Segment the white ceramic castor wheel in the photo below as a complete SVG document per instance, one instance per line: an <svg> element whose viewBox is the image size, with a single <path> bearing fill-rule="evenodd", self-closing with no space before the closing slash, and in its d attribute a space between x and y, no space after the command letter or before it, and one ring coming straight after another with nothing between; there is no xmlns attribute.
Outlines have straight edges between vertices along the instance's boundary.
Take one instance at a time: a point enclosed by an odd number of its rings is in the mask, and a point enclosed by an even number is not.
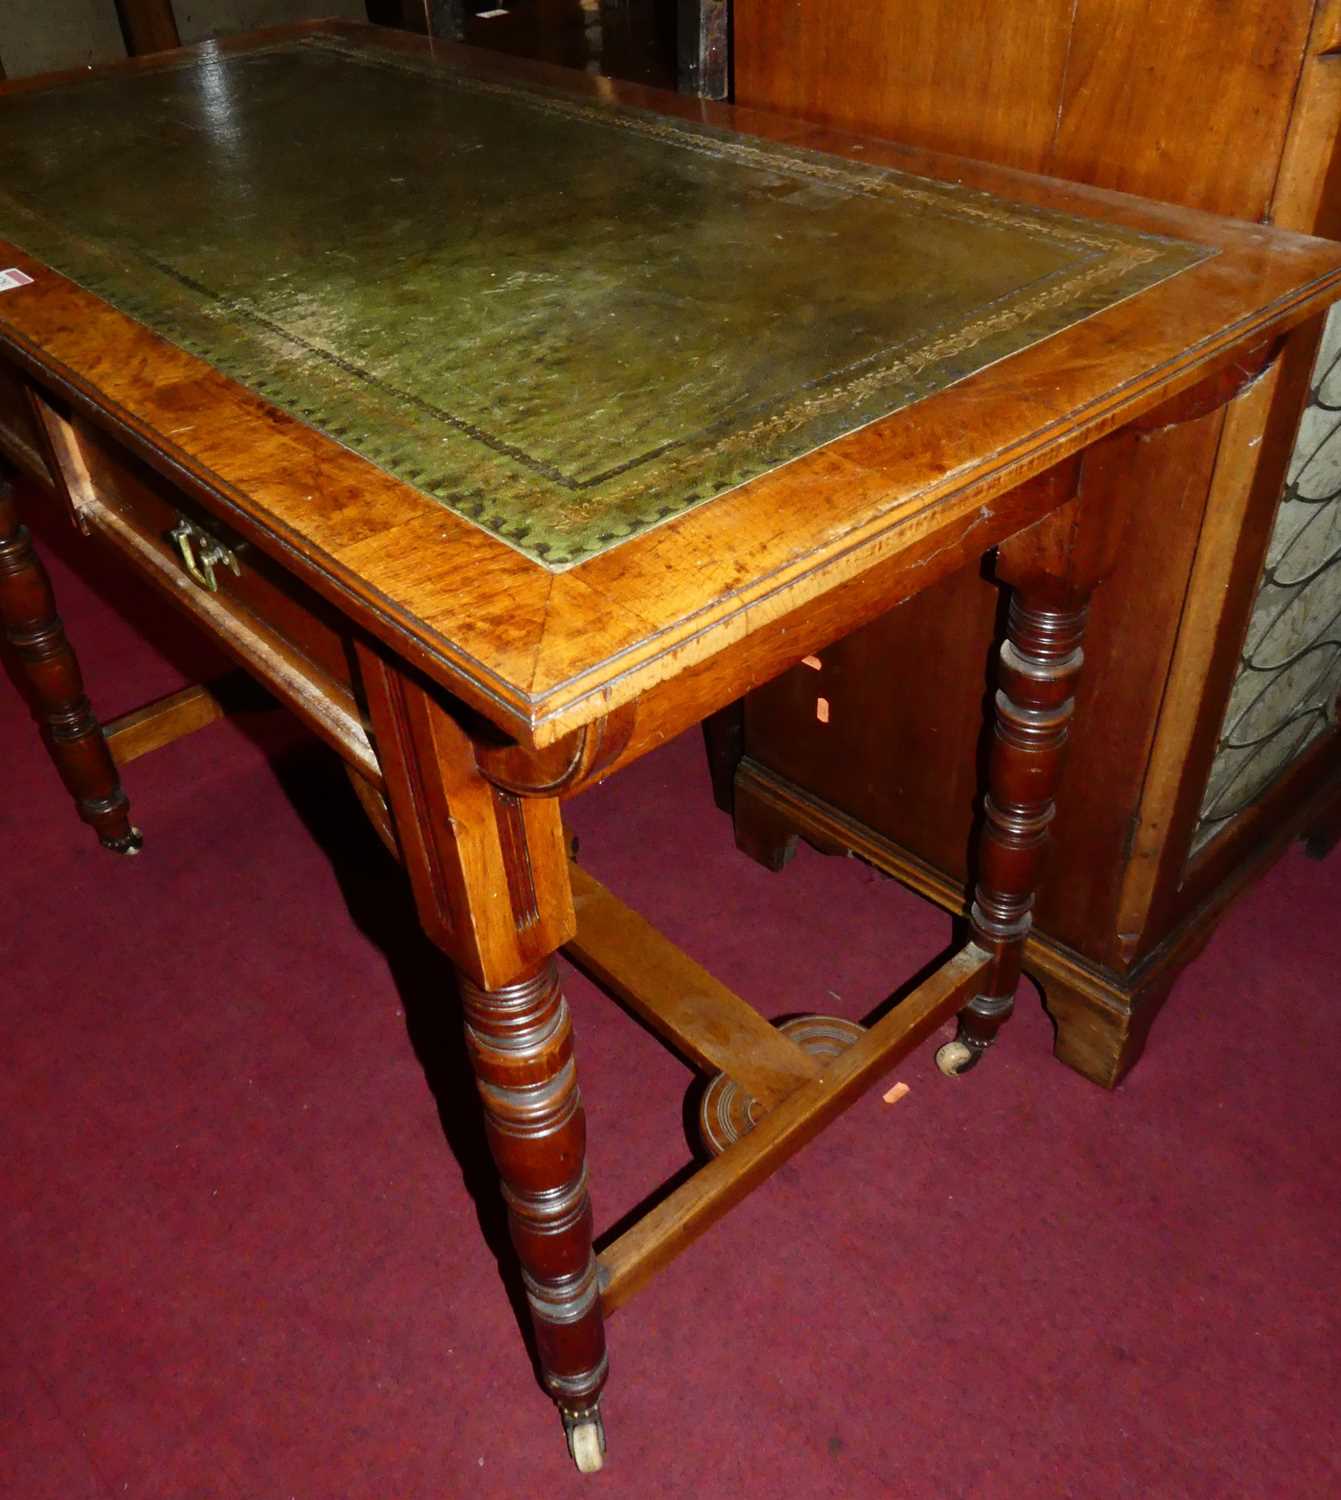
<svg viewBox="0 0 1341 1500"><path fill-rule="evenodd" d="M945 1044L938 1049L935 1055L936 1065L943 1074L949 1077L957 1077L967 1070L976 1059L972 1048L958 1039Z"/></svg>
<svg viewBox="0 0 1341 1500"><path fill-rule="evenodd" d="M586 1474L599 1471L603 1466L606 1448L605 1435L602 1419L598 1413L591 1417L565 1425L571 1455L579 1472Z"/></svg>

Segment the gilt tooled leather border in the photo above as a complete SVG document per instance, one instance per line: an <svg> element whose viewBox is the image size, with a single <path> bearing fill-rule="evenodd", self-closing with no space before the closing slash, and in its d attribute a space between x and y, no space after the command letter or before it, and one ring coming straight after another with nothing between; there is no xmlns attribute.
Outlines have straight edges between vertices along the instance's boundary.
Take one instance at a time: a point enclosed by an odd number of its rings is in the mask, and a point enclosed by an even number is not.
<svg viewBox="0 0 1341 1500"><path fill-rule="evenodd" d="M785 397L735 411L728 422L698 429L586 475L556 464L449 408L392 384L365 367L267 318L242 298L225 296L168 263L142 242L112 247L92 242L0 189L0 231L112 305L554 572L567 569L873 420L890 414L1207 258L1211 249L1004 201L983 193L801 148L744 138L711 126L674 120L639 109L456 73L434 61L347 45L338 38L317 34L214 60L210 66L234 66L279 53L336 54L344 61L424 78L440 87L507 98L533 111L637 137L851 193L915 205L918 211L1036 237L1067 250L1069 264L937 327L799 385ZM486 483L462 486L428 460L436 426L489 453ZM182 298L176 305L127 279L121 258L127 249ZM221 307L233 324L222 341L212 311ZM313 360L325 378L312 381Z"/></svg>

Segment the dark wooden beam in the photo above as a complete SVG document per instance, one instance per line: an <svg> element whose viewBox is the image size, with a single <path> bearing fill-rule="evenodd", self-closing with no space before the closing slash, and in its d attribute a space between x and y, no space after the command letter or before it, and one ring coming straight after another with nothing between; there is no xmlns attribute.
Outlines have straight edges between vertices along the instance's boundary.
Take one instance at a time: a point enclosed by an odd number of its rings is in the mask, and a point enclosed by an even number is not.
<svg viewBox="0 0 1341 1500"><path fill-rule="evenodd" d="M181 45L171 0L116 0L116 7L128 53L133 56L176 48Z"/></svg>

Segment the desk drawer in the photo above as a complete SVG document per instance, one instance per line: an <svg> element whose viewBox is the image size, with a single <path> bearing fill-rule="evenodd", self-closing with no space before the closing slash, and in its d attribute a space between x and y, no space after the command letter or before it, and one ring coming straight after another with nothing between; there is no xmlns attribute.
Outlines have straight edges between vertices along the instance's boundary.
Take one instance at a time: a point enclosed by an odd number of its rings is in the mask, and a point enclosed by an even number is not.
<svg viewBox="0 0 1341 1500"><path fill-rule="evenodd" d="M346 644L347 625L339 613L253 545L243 540L168 481L104 436L81 425L77 428L80 451L87 469L90 488L100 502L128 522L176 568L192 587L216 594L216 602L243 610L278 634L332 680L348 688L353 676ZM204 574L216 585L212 591L192 576L182 551L171 533L189 522L188 550L200 573L201 538L213 538L224 547L236 566L217 564Z"/></svg>
<svg viewBox="0 0 1341 1500"><path fill-rule="evenodd" d="M51 482L35 420L22 379L17 372L7 365L0 364L0 458L6 458L21 469L46 483Z"/></svg>
<svg viewBox="0 0 1341 1500"><path fill-rule="evenodd" d="M232 532L200 505L101 431L77 418L71 422L53 412L53 440L69 496L84 528L102 536L177 604L189 611L210 634L368 778L380 781L380 772L353 689L351 626L341 613L260 550ZM226 549L223 560L206 567L211 541ZM172 533L188 527L185 549Z"/></svg>

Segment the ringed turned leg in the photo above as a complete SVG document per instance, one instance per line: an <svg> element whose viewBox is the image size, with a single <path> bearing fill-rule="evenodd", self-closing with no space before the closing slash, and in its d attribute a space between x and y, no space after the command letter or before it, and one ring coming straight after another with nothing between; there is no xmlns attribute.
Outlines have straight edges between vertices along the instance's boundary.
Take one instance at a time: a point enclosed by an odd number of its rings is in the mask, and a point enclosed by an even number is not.
<svg viewBox="0 0 1341 1500"><path fill-rule="evenodd" d="M103 846L122 854L135 854L141 846L143 836L130 823L129 804L100 725L86 696L79 666L56 610L48 575L33 548L30 535L18 518L12 485L0 475L0 623L30 687L46 746L83 820L93 826Z"/></svg>
<svg viewBox="0 0 1341 1500"><path fill-rule="evenodd" d="M572 1027L554 955L577 932L556 785L540 773L536 788L514 785L504 770L484 771L483 754L434 688L376 647L359 646L360 668L398 851L409 875L424 931L455 963L463 1006L467 1043L534 1329L542 1381L559 1409L571 1453L584 1473L601 1468L606 1445L599 1401L608 1375L585 1157L585 1120L575 1067Z"/></svg>
<svg viewBox="0 0 1341 1500"><path fill-rule="evenodd" d="M608 1373L585 1159L585 1119L575 1071L571 1024L553 956L510 984L486 990L463 973L460 977L468 1044L483 1106L486 1130L507 1206L511 1237L520 1262L545 1385L558 1406L572 1456L583 1473L601 1468L606 1440L598 1402Z"/></svg>
<svg viewBox="0 0 1341 1500"><path fill-rule="evenodd" d="M1069 734L1090 596L1112 566L1126 519L1126 507L1087 503L1078 498L1080 471L1078 463L1052 472L1073 496L1033 526L1002 543L996 553L995 577L1012 588L1006 640L1001 647L984 823L979 842L979 874L971 910L972 940L994 956L981 991L961 1013L957 1037L936 1054L941 1071L954 1076L977 1064L1012 1011L1024 947L1055 806L1054 799Z"/></svg>
<svg viewBox="0 0 1341 1500"><path fill-rule="evenodd" d="M984 824L979 845L980 873L971 910L972 941L994 955L982 989L960 1014L957 1038L937 1051L937 1065L953 1077L976 1065L1012 1013L1039 872L1055 807L1054 796L1073 710L1075 682L1081 665L1086 604L1072 599L1062 603L1043 592L1021 588L1011 598L1007 641L1001 647Z"/></svg>

